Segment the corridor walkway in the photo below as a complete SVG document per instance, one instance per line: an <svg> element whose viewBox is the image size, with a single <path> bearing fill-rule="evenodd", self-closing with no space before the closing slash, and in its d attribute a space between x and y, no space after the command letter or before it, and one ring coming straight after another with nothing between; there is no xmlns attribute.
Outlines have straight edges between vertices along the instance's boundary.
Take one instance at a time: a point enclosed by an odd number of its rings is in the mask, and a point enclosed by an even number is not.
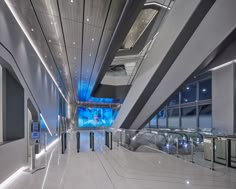
<svg viewBox="0 0 236 189"><path fill-rule="evenodd" d="M220 172L215 172L208 169L162 153L142 152L132 152L127 150L122 147L117 147L116 143L113 144L114 149L112 151L104 146L104 135L103 131L95 131L95 152L90 151L89 146L89 131L81 131L81 150L78 154L76 148L76 143L75 132L68 134L68 148L66 154L61 154L60 143L56 145L43 156L37 159L37 166L46 164L46 168L31 175L31 174L24 172L11 184L6 188L13 189L87 189L152 189L156 188L165 189L183 189L187 188L196 189L213 189L236 188L236 174L227 174Z"/></svg>

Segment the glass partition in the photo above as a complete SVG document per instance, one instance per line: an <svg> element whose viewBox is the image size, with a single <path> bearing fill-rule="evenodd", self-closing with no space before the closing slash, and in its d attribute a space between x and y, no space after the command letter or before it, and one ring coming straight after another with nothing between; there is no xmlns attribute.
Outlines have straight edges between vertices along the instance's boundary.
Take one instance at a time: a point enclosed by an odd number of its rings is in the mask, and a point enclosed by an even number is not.
<svg viewBox="0 0 236 189"><path fill-rule="evenodd" d="M173 108L175 109L168 109L168 128L179 128L179 109L177 108Z"/></svg>
<svg viewBox="0 0 236 189"><path fill-rule="evenodd" d="M197 127L196 109L196 107L194 106L190 107L187 107L181 108L181 120L182 128L192 128L196 129Z"/></svg>

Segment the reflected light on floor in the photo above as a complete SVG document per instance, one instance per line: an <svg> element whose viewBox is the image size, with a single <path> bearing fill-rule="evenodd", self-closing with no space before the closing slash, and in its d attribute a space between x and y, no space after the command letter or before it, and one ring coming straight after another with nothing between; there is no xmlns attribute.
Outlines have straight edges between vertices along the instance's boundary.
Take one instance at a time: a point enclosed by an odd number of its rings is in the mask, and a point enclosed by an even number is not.
<svg viewBox="0 0 236 189"><path fill-rule="evenodd" d="M4 189L5 188L10 184L19 176L21 175L19 174L23 173L21 172L27 168L28 167L22 167L19 169L4 181L0 184L0 189Z"/></svg>
<svg viewBox="0 0 236 189"><path fill-rule="evenodd" d="M55 140L46 147L47 151L48 150L54 146L59 140L59 138L58 138ZM45 151L43 148L40 153L36 155L36 159L40 158L44 153L45 155Z"/></svg>

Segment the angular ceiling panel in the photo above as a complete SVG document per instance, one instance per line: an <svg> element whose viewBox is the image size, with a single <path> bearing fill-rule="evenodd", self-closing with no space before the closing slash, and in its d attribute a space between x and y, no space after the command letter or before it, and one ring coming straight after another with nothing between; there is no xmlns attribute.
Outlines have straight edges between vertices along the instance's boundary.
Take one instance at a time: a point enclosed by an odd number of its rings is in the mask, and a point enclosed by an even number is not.
<svg viewBox="0 0 236 189"><path fill-rule="evenodd" d="M28 1L32 1L33 4L36 10L41 13L53 16L59 16L57 2L57 0L30 0Z"/></svg>
<svg viewBox="0 0 236 189"><path fill-rule="evenodd" d="M42 27L45 35L46 35L47 41L50 43L62 46L64 46L63 36L61 28L61 26L60 22L59 17L39 13L37 14Z"/></svg>
<svg viewBox="0 0 236 189"><path fill-rule="evenodd" d="M84 24L76 22L71 20L63 19L62 22L64 30L65 39L67 48L77 48L81 49L82 33L82 25Z"/></svg>
<svg viewBox="0 0 236 189"><path fill-rule="evenodd" d="M62 18L65 19L77 22L81 22L82 24L83 18L83 0L59 0L60 9Z"/></svg>
<svg viewBox="0 0 236 189"><path fill-rule="evenodd" d="M99 27L102 28L104 24L104 20L105 20L109 5L111 0L86 0L85 3L85 15L84 22L93 26Z"/></svg>

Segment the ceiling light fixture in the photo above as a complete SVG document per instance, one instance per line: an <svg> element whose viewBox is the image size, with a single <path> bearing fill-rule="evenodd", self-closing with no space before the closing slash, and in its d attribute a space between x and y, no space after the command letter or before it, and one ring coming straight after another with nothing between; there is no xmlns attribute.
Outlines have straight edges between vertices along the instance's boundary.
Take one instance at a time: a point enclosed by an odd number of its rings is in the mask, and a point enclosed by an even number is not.
<svg viewBox="0 0 236 189"><path fill-rule="evenodd" d="M73 42L73 45L77 44L75 43L77 42Z"/></svg>
<svg viewBox="0 0 236 189"><path fill-rule="evenodd" d="M90 52L89 56L91 57L92 55Z"/></svg>
<svg viewBox="0 0 236 189"><path fill-rule="evenodd" d="M70 0L71 3L75 2L73 1L75 0Z"/></svg>
<svg viewBox="0 0 236 189"><path fill-rule="evenodd" d="M34 30L32 27L31 29L32 33Z"/></svg>
<svg viewBox="0 0 236 189"><path fill-rule="evenodd" d="M160 3L155 2L151 2L149 3L145 3L144 6L153 5L155 5L166 9L170 10L171 8L167 6Z"/></svg>
<svg viewBox="0 0 236 189"><path fill-rule="evenodd" d="M232 61L225 63L219 66L213 68L208 71L214 71L222 68L231 64L236 63L236 60L232 60Z"/></svg>
<svg viewBox="0 0 236 189"><path fill-rule="evenodd" d="M46 58L47 58L46 54L45 57Z"/></svg>
<svg viewBox="0 0 236 189"><path fill-rule="evenodd" d="M92 41L94 41L94 38L92 38Z"/></svg>
<svg viewBox="0 0 236 189"><path fill-rule="evenodd" d="M40 116L42 119L50 135L52 136L52 134L44 118L42 114L40 112Z"/></svg>
<svg viewBox="0 0 236 189"><path fill-rule="evenodd" d="M50 44L51 42L50 38L49 40L48 40Z"/></svg>
<svg viewBox="0 0 236 189"><path fill-rule="evenodd" d="M89 22L89 18L86 18L86 21Z"/></svg>
<svg viewBox="0 0 236 189"><path fill-rule="evenodd" d="M56 80L50 71L50 70L47 65L39 51L37 47L34 43L26 29L21 21L19 17L16 13L14 9L12 7L9 1L10 0L5 0L6 3L11 12L19 25L29 41L35 51L45 68L48 73L52 79L58 90L64 99L67 103L68 105L68 101L65 96Z"/></svg>

